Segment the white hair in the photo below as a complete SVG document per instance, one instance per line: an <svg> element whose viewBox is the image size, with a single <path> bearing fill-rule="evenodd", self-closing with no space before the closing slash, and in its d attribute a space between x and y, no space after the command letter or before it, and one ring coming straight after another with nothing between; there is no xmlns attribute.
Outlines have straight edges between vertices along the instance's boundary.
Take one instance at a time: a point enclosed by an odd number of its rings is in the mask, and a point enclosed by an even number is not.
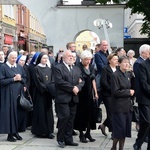
<svg viewBox="0 0 150 150"><path fill-rule="evenodd" d="M127 56L129 56L129 54L133 54L134 57L135 53L134 50L130 49L127 53Z"/></svg>
<svg viewBox="0 0 150 150"><path fill-rule="evenodd" d="M146 44L144 44L140 46L139 51L140 56L142 52L150 52L150 45Z"/></svg>
<svg viewBox="0 0 150 150"><path fill-rule="evenodd" d="M9 59L11 55L15 55L14 54L17 56L18 55L16 51L13 51L9 53L8 58Z"/></svg>
<svg viewBox="0 0 150 150"><path fill-rule="evenodd" d="M82 60L86 58L92 58L92 53L88 50L84 50L81 54L80 56Z"/></svg>

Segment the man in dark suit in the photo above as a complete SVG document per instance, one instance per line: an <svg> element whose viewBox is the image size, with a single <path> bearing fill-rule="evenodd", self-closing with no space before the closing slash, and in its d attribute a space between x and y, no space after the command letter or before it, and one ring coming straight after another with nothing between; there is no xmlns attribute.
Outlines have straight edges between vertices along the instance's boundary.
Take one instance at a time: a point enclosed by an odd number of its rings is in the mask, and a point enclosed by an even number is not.
<svg viewBox="0 0 150 150"><path fill-rule="evenodd" d="M149 58L147 58L144 62L139 64L139 76L138 80L139 86L138 95L137 99L139 111L139 123L140 127L135 144L133 145L134 149L135 150L140 150L142 145L145 140L145 139L148 135L148 143L147 150L149 150L150 148L150 115L150 46L146 44L143 45L143 49L145 49L145 53L146 51L148 55L149 53Z"/></svg>
<svg viewBox="0 0 150 150"><path fill-rule="evenodd" d="M148 45L144 44L140 46L139 51L140 56L138 57L133 66L133 70L135 75L135 89L136 99L138 102L139 96L138 97L139 92L139 65L145 61L149 56L149 49L148 51L147 46Z"/></svg>
<svg viewBox="0 0 150 150"><path fill-rule="evenodd" d="M56 97L55 101L56 105L56 109L58 118L58 127L57 140L60 147L64 148L66 144L67 145L74 146L78 146L78 143L74 143L73 140L72 134L73 130L74 120L75 117L77 104L79 100L78 99L78 93L81 89L84 84L84 83L81 79L81 70L77 67L73 65L73 55L71 51L70 50L66 50L63 54L63 63L61 63L55 66L54 69L55 82L56 90Z"/></svg>
<svg viewBox="0 0 150 150"><path fill-rule="evenodd" d="M102 68L108 64L108 62L107 57L109 53L108 52L108 42L106 40L102 40L100 44L100 49L95 55L95 61L97 68L99 74L101 74Z"/></svg>
<svg viewBox="0 0 150 150"><path fill-rule="evenodd" d="M100 44L100 48L98 49L100 49L95 55L95 63L97 68L97 72L96 81L98 89L99 97L99 99L98 102L100 106L102 100L101 95L99 89L100 91L100 81L102 68L108 64L108 62L107 57L109 53L108 52L108 42L106 40L102 40Z"/></svg>
<svg viewBox="0 0 150 150"><path fill-rule="evenodd" d="M140 80L139 73L139 65L145 61L149 56L149 50L147 49L147 45L144 44L140 46L139 51L140 56L138 57L133 66L134 75L135 75L134 85L133 86L135 90L136 101L138 102L138 101L141 97L139 95L139 78ZM137 121L136 124L136 129L139 130L139 125Z"/></svg>

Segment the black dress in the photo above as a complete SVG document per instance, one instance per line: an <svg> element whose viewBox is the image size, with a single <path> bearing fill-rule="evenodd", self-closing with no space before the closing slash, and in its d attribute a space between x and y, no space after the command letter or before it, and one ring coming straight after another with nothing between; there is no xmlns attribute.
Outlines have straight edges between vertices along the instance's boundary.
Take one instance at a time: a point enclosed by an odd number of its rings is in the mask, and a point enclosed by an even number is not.
<svg viewBox="0 0 150 150"><path fill-rule="evenodd" d="M25 82L26 78L25 72L24 72L23 68L19 65L16 66L18 67L11 69L7 64L3 64L0 68L0 86L1 90L0 107L0 133L18 133L18 111L17 102L17 98L20 92L23 88L23 82ZM22 80L20 81L14 81L14 79L13 79L15 74L20 74L22 78Z"/></svg>
<svg viewBox="0 0 150 150"><path fill-rule="evenodd" d="M82 89L79 93L79 102L77 106L77 110L75 119L74 124L74 129L82 131L85 131L88 126L89 123L90 125L90 129L96 129L96 124L94 114L94 104L92 92L93 87L92 85L92 81L93 81L95 77L94 72L94 67L90 65L89 70L89 72L84 69L84 67L81 62L78 66L81 69L82 73L82 77L85 82L85 83Z"/></svg>
<svg viewBox="0 0 150 150"><path fill-rule="evenodd" d="M35 92L33 96L34 100L33 121L32 119L32 128L31 132L36 135L40 136L41 135L48 135L52 133L53 133L54 127L54 121L52 107L52 99L48 93L46 85L52 82L52 72L51 68L47 67L48 66L44 67L36 66L34 69L35 75L34 79L35 87Z"/></svg>

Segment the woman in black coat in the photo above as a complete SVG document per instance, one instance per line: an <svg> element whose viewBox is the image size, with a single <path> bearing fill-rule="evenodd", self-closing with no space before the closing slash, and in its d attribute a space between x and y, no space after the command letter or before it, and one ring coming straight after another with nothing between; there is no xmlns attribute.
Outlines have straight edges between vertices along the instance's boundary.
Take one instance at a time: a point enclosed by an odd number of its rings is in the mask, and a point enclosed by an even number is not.
<svg viewBox="0 0 150 150"><path fill-rule="evenodd" d="M116 150L117 148L117 144L119 141L119 150L123 150L124 146L125 138L127 137L131 137L131 127L132 113L132 109L131 96L135 95L134 94L134 90L131 89L130 73L126 72L128 70L129 66L129 61L127 57L125 56L121 56L118 61L119 63L119 67L116 71L112 76L111 90L112 98L111 108L112 110L112 115L113 139L113 145L111 149L112 150Z"/></svg>
<svg viewBox="0 0 150 150"><path fill-rule="evenodd" d="M111 110L111 79L113 72L117 71L116 70L116 68L118 64L118 57L116 53L112 53L107 57L109 64L107 66L102 69L101 79L100 80L101 84L102 96L103 102L105 106L107 115L107 117L104 121L98 128L101 129L103 135L104 134L106 137L107 135L105 131L105 127L108 127L109 132L112 132L112 127Z"/></svg>
<svg viewBox="0 0 150 150"><path fill-rule="evenodd" d="M94 96L97 100L98 98L98 96L96 88L95 78L94 71L94 67L91 65L90 64L92 57L92 53L86 50L82 52L81 57L82 62L80 63L79 63L78 67L81 69L82 73L82 78L85 82L85 83L82 89L79 93L79 102L77 106L77 110L74 125L74 129L79 130L80 134L79 137L81 142L85 143L89 142L85 139L87 138L92 142L94 142L96 140L92 138L90 132L91 129L96 129L96 123L94 117L94 104L93 95L92 91L94 90L95 95ZM83 131L87 131L86 132L84 135Z"/></svg>

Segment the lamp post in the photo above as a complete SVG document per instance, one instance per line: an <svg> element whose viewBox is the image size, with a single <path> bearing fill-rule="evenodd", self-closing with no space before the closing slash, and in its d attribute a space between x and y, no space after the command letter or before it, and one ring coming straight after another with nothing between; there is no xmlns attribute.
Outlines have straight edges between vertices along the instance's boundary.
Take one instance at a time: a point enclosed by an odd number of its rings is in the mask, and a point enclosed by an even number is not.
<svg viewBox="0 0 150 150"><path fill-rule="evenodd" d="M113 26L111 22L107 19L106 20L102 19L96 19L96 21L95 19L93 23L95 27L96 26L99 30L100 29L103 27L105 38L107 40L108 44L108 52L111 53L112 49L111 51L110 44L109 37L107 29L110 28L114 27Z"/></svg>

